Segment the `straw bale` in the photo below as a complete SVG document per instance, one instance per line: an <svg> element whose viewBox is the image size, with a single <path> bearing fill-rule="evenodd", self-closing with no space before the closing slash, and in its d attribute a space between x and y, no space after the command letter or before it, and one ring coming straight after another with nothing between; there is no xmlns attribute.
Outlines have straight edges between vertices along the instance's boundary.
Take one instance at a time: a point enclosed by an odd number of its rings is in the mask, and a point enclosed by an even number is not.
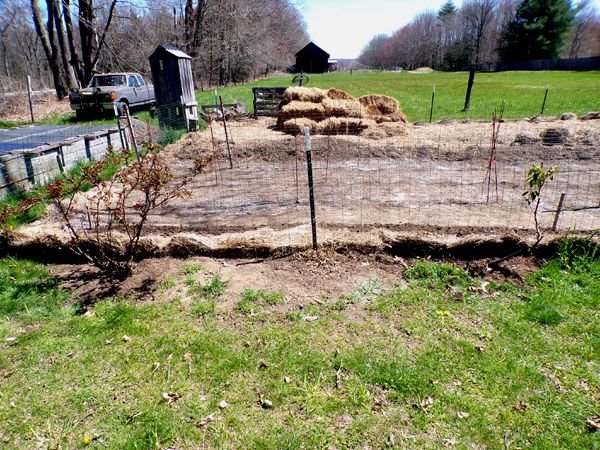
<svg viewBox="0 0 600 450"><path fill-rule="evenodd" d="M303 134L304 132L304 128L308 126L312 134L317 134L319 128L318 123L310 119L304 118L299 118L286 121L283 124L283 132L294 135Z"/></svg>
<svg viewBox="0 0 600 450"><path fill-rule="evenodd" d="M406 124L402 122L386 122L367 128L362 134L362 136L375 140L388 138L389 137L402 136L408 134L408 128Z"/></svg>
<svg viewBox="0 0 600 450"><path fill-rule="evenodd" d="M291 102L281 107L278 117L278 123L282 123L291 119L303 117L318 121L325 118L325 111L324 107L321 103L317 103L298 101L291 101Z"/></svg>
<svg viewBox="0 0 600 450"><path fill-rule="evenodd" d="M336 88L331 88L326 91L326 97L333 100L355 100L355 98L346 92Z"/></svg>
<svg viewBox="0 0 600 450"><path fill-rule="evenodd" d="M359 134L370 126L375 126L375 122L368 119L363 119L343 117L331 117L319 123L319 132L322 134Z"/></svg>
<svg viewBox="0 0 600 450"><path fill-rule="evenodd" d="M359 101L355 99L343 100L325 98L322 103L326 112L328 116L343 117L362 117L362 106Z"/></svg>
<svg viewBox="0 0 600 450"><path fill-rule="evenodd" d="M377 126L372 126L374 127L369 127L362 132L360 135L369 139L376 140L384 139L388 137L389 137L385 130Z"/></svg>
<svg viewBox="0 0 600 450"><path fill-rule="evenodd" d="M399 102L394 98L383 95L367 95L359 98L359 100L365 109L368 115L376 116L381 115L388 115L400 112Z"/></svg>
<svg viewBox="0 0 600 450"><path fill-rule="evenodd" d="M389 115L373 116L371 117L378 123L400 122L405 123L407 122L406 116L401 112L397 112Z"/></svg>
<svg viewBox="0 0 600 450"><path fill-rule="evenodd" d="M288 87L283 94L285 99L289 102L296 101L319 103L325 98L326 92L322 89L317 88L297 87Z"/></svg>

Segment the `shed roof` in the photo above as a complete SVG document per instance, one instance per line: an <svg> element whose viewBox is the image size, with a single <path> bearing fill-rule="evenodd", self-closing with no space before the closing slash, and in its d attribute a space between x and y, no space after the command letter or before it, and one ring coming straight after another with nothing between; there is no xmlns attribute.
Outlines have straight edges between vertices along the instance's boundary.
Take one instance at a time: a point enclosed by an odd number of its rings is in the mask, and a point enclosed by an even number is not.
<svg viewBox="0 0 600 450"><path fill-rule="evenodd" d="M187 55L186 53L175 47L170 45L164 44L158 46L151 56L152 56L160 50L165 51L177 57L177 58L192 59L191 56Z"/></svg>
<svg viewBox="0 0 600 450"><path fill-rule="evenodd" d="M311 41L304 47L295 54L295 56L297 56L306 52L316 52L324 54L328 59L331 55Z"/></svg>

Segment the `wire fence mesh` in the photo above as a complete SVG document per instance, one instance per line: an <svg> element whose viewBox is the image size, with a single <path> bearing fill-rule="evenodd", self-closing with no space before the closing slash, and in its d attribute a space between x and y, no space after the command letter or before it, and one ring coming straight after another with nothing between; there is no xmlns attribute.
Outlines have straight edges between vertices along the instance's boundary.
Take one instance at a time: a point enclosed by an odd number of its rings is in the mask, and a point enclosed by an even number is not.
<svg viewBox="0 0 600 450"><path fill-rule="evenodd" d="M185 176L196 156L203 155L211 159L203 174L189 183L190 197L175 200L155 212L149 220L149 229L163 233L196 232L213 235L230 233L227 244L234 246L241 233L245 241L266 242L280 246L309 245L311 220L304 127L309 128L319 242L338 239L352 240L358 232L376 235L385 230L417 230L465 235L490 231L505 233L534 230L532 211L523 198L527 171L534 164L548 168L556 166L559 170L544 188L539 216L543 228L564 232L568 230L594 230L600 227L600 130L597 120L464 122L454 121L409 124L399 123L380 126L378 133L368 129L374 125L352 127L363 119L318 129L302 118L290 118L286 128L274 118L251 118L244 114L223 113L208 110L209 124L204 130L189 134L165 150L177 178ZM157 142L170 128L158 129L134 119L131 124L121 119L120 126L47 130L52 139L36 132L10 142L18 146L3 154L0 170L3 193L44 183L81 161L99 158L110 149L130 145L134 135L138 144L147 141ZM175 116L174 131L181 118ZM328 119L319 116L318 124ZM128 127L134 131L127 137Z"/></svg>
<svg viewBox="0 0 600 450"><path fill-rule="evenodd" d="M600 133L595 121L550 122L500 121L493 154L492 150L492 122L417 124L408 127L401 135L374 140L349 129L343 134L311 135L311 142L316 214L319 228L330 230L327 235L355 230L376 232L377 228L399 229L405 227L451 230L460 234L490 230L534 230L532 211L523 197L528 169L535 164L548 168L556 166L558 171L542 192L540 219L543 228L559 230L595 230L600 224L600 168L598 164ZM231 231L282 230L300 234L308 241L307 229L310 225L305 139L301 133L287 134L277 127L274 118L257 120L213 121L208 130L185 137L174 150L180 166L185 167L186 157L200 151L214 157L205 174L191 186L192 197L171 206L152 219L155 225L214 233ZM283 244L298 242L290 236ZM558 211L561 195L564 203Z"/></svg>

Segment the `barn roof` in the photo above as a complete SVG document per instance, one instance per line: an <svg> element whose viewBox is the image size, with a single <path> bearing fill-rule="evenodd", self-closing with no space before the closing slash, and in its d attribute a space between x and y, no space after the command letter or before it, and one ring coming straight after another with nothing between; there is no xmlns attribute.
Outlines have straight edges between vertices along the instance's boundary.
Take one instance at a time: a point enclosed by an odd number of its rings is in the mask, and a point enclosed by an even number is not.
<svg viewBox="0 0 600 450"><path fill-rule="evenodd" d="M312 52L312 53L316 52L321 53L327 57L328 59L331 55L311 41L308 44L295 54L295 56L308 52Z"/></svg>
<svg viewBox="0 0 600 450"><path fill-rule="evenodd" d="M175 47L170 45L164 44L158 46L156 50L153 53L153 55L160 50L167 52L178 58L191 59L191 56L188 55L182 51Z"/></svg>

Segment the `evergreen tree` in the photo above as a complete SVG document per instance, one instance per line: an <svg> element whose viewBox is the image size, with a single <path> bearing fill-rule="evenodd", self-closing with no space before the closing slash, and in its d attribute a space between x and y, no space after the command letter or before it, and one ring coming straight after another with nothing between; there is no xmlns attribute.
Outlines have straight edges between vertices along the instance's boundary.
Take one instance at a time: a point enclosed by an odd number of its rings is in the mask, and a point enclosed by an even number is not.
<svg viewBox="0 0 600 450"><path fill-rule="evenodd" d="M457 8L452 0L447 0L442 6L438 12L438 17L441 21L445 18L453 15L457 12Z"/></svg>
<svg viewBox="0 0 600 450"><path fill-rule="evenodd" d="M501 58L504 62L524 61L525 60L557 58L562 48L573 19L573 8L570 0L522 0L517 10L516 16L508 25L501 39L499 51Z"/></svg>

